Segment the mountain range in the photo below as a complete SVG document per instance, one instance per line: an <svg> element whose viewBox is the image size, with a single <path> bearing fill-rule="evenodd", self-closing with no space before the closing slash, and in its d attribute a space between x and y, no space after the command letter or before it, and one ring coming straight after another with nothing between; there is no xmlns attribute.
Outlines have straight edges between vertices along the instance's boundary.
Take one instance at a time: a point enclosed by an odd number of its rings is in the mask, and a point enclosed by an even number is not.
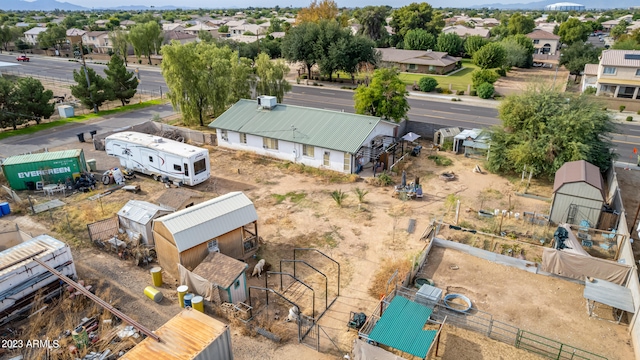
<svg viewBox="0 0 640 360"><path fill-rule="evenodd" d="M627 8L640 5L639 1L633 0L618 0L614 2L607 0L575 0L574 2L585 6L586 9L599 9L622 8ZM540 1L524 3L496 3L477 5L473 6L473 8L487 8L510 9L525 9L538 10L543 9L548 5L561 1L545 0L547 1Z"/></svg>
<svg viewBox="0 0 640 360"><path fill-rule="evenodd" d="M53 0L37 0L33 1L15 0L4 0L0 6L0 9L4 10L27 11L52 11L56 9L67 11L84 11L102 9L107 9L128 11L151 10L174 10L178 8L177 6L159 6L151 7L143 5L132 5L113 7L89 8L61 1ZM180 7L184 9L190 9L190 7Z"/></svg>

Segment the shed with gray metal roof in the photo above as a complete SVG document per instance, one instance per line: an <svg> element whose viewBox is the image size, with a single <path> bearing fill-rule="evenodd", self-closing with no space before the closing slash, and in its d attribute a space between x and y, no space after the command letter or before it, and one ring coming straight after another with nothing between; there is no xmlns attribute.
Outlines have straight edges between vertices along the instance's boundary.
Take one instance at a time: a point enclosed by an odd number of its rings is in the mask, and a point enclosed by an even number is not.
<svg viewBox="0 0 640 360"><path fill-rule="evenodd" d="M145 201L135 200L129 200L118 212L117 214L120 227L135 233L140 234L140 240L145 244L153 244L152 223L153 219L163 216L172 212L172 210Z"/></svg>
<svg viewBox="0 0 640 360"><path fill-rule="evenodd" d="M210 252L218 251L235 259L246 259L254 254L258 246L257 221L257 212L251 200L243 192L232 192L227 194L153 220L153 232L159 264L177 279L178 275L177 263L191 271L204 260Z"/></svg>

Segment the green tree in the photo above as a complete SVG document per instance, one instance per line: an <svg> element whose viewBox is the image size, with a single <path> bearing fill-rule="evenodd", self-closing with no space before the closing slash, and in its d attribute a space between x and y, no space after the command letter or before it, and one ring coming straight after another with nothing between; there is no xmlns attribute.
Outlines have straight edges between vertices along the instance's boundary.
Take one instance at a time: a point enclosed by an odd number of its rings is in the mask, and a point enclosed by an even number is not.
<svg viewBox="0 0 640 360"><path fill-rule="evenodd" d="M133 72L128 72L120 55L114 54L111 58L107 69L104 69L105 74L107 75L106 79L111 89L111 93L114 99L119 99L124 107L136 93L138 84L138 80Z"/></svg>
<svg viewBox="0 0 640 360"><path fill-rule="evenodd" d="M527 68L532 61L532 54L530 54L528 50L521 45L512 37L509 37L500 42L505 51L505 59L504 66L510 67Z"/></svg>
<svg viewBox="0 0 640 360"><path fill-rule="evenodd" d="M320 29L318 24L313 22L305 22L293 28L285 35L282 41L282 54L286 60L294 62L302 62L306 66L308 75L311 76L311 69L317 62L319 58L318 53L312 44L316 43L320 35Z"/></svg>
<svg viewBox="0 0 640 360"><path fill-rule="evenodd" d="M37 39L38 43L41 48L46 49L53 47L59 50L59 45L66 42L66 30L61 25L53 24L55 25L48 26L46 31L39 33Z"/></svg>
<svg viewBox="0 0 640 360"><path fill-rule="evenodd" d="M630 24L626 21L625 20L621 20L617 25L612 28L611 29L610 34L613 39L616 40L622 35L627 33L627 28Z"/></svg>
<svg viewBox="0 0 640 360"><path fill-rule="evenodd" d="M251 98L251 87L250 80L252 80L252 61L249 59L244 57L240 57L238 51L233 51L230 56L231 62L231 81L228 85L230 88L228 104L233 104L242 99Z"/></svg>
<svg viewBox="0 0 640 360"><path fill-rule="evenodd" d="M207 43L211 43L213 42L213 38L212 34L208 31L204 30L200 30L198 33L198 38L203 42Z"/></svg>
<svg viewBox="0 0 640 360"><path fill-rule="evenodd" d="M276 96L279 103L282 103L285 94L291 90L291 85L285 78L289 71L289 67L281 60L271 61L268 55L264 53L260 53L255 63L255 69L257 77L257 91L259 95L265 95Z"/></svg>
<svg viewBox="0 0 640 360"><path fill-rule="evenodd" d="M349 32L348 35L340 40L335 48L329 49L336 52L331 55L338 58L338 69L342 70L352 75L357 72L361 64L370 64L375 66L379 61L379 54L375 49L373 40L361 35L353 36Z"/></svg>
<svg viewBox="0 0 640 360"><path fill-rule="evenodd" d="M284 31L283 30L282 25L284 21L278 18L274 17L270 19L270 25L268 29L267 33L280 32Z"/></svg>
<svg viewBox="0 0 640 360"><path fill-rule="evenodd" d="M602 50L603 49L594 47L591 43L586 43L577 42L564 49L560 58L559 65L564 67L570 71L570 74L575 75L575 80L577 80L577 76L584 70L586 64L595 63L596 65L599 61L599 57Z"/></svg>
<svg viewBox="0 0 640 360"><path fill-rule="evenodd" d="M17 125L20 125L24 122L18 117L18 113L14 111L16 102L12 95L14 91L15 85L13 82L4 77L0 77L0 127L4 128L7 127L12 126L14 130L17 129Z"/></svg>
<svg viewBox="0 0 640 360"><path fill-rule="evenodd" d="M496 42L492 42L484 46L474 53L473 62L482 69L486 69L497 68L503 65L505 61L506 55L505 49L501 44Z"/></svg>
<svg viewBox="0 0 640 360"><path fill-rule="evenodd" d="M239 81L233 78L248 72L242 71L239 67L247 63L238 60L238 55L228 47L218 47L214 44L200 43L189 43L183 45L175 41L162 47L163 59L161 66L163 75L170 90L169 97L174 107L179 108L183 116L184 123L188 125L196 124L205 125L204 119L210 115L217 116L223 112L234 96L247 89L241 90L235 89ZM241 82L247 85L246 77ZM234 68L235 64L239 68Z"/></svg>
<svg viewBox="0 0 640 360"><path fill-rule="evenodd" d="M524 15L520 13L514 13L509 19L507 25L507 30L509 35L526 34L532 32L536 25L534 21L531 17Z"/></svg>
<svg viewBox="0 0 640 360"><path fill-rule="evenodd" d="M432 77L425 76L425 77L420 78L419 82L418 80L418 85L421 91L425 92L429 92L435 90L438 85L438 83L436 79Z"/></svg>
<svg viewBox="0 0 640 360"><path fill-rule="evenodd" d="M390 7L386 6L367 6L361 9L356 9L354 16L358 21L361 26L358 31L359 33L368 37L372 40L378 43L389 35L385 27L386 23L386 19L390 13Z"/></svg>
<svg viewBox="0 0 640 360"><path fill-rule="evenodd" d="M468 36L465 41L464 44L464 49L466 54L472 58L475 53L475 52L488 43L487 39L481 36L477 35L472 35L474 36Z"/></svg>
<svg viewBox="0 0 640 360"><path fill-rule="evenodd" d="M481 70L483 69L479 69L472 72L472 84L474 88L478 88L482 83L488 83L492 84L496 82L501 76L495 72L497 71L487 69Z"/></svg>
<svg viewBox="0 0 640 360"><path fill-rule="evenodd" d="M494 96L495 89L493 85L493 84L486 82L479 85L476 90L477 90L478 97L482 98L483 99L488 99Z"/></svg>
<svg viewBox="0 0 640 360"><path fill-rule="evenodd" d="M410 108L406 97L408 92L404 83L400 80L396 69L383 68L375 70L369 86L361 85L357 88L354 96L356 113L361 114L365 114L386 119L390 119L397 122L407 118L407 114Z"/></svg>
<svg viewBox="0 0 640 360"><path fill-rule="evenodd" d="M463 39L455 33L442 33L437 37L436 49L437 51L446 52L452 56L458 56L462 52L463 48Z"/></svg>
<svg viewBox="0 0 640 360"><path fill-rule="evenodd" d="M84 69L77 70L73 70L73 75L74 81L78 84L70 86L72 95L77 98L86 106L90 108L99 108L104 102L113 98L109 84L106 79L97 74L93 69L86 67L91 86L88 86Z"/></svg>
<svg viewBox="0 0 640 360"><path fill-rule="evenodd" d="M404 40L404 49L411 50L430 50L435 48L436 40L435 36L423 29L410 29L406 34Z"/></svg>
<svg viewBox="0 0 640 360"><path fill-rule="evenodd" d="M151 20L150 22L138 24L132 27L128 35L129 40L134 49L135 55L139 58L143 56L148 58L149 65L151 65L151 55L158 54L162 45L164 38L160 27L157 22Z"/></svg>
<svg viewBox="0 0 640 360"><path fill-rule="evenodd" d="M390 25L399 39L403 39L408 31L412 29L423 29L435 36L438 35L444 26L444 21L440 13L434 10L428 3L423 2L421 3L413 3L395 10L392 15L392 19Z"/></svg>
<svg viewBox="0 0 640 360"><path fill-rule="evenodd" d="M20 117L25 116L32 118L39 124L42 118L49 119L55 110L55 104L51 102L54 93L50 90L46 90L40 81L30 77L22 78L17 81L16 85L11 94L13 101L13 109Z"/></svg>
<svg viewBox="0 0 640 360"><path fill-rule="evenodd" d="M584 42L588 39L589 35L592 31L589 27L576 18L571 18L559 25L558 35L562 43L570 45L576 42Z"/></svg>
<svg viewBox="0 0 640 360"><path fill-rule="evenodd" d="M604 172L610 166L613 155L609 149L613 146L606 134L614 131L614 125L611 121L610 116L599 104L587 96L574 96L559 92L547 87L533 87L521 94L508 96L499 107L499 116L503 125L493 128L488 164L488 169L494 172L506 173L521 172L525 167L532 170L534 175L552 179L556 172L565 162L581 160L585 160L597 166Z"/></svg>
<svg viewBox="0 0 640 360"><path fill-rule="evenodd" d="M109 33L109 39L112 45L115 54L120 56L123 58L125 66L127 66L127 60L129 45L128 34L125 30L121 29L117 29Z"/></svg>
<svg viewBox="0 0 640 360"><path fill-rule="evenodd" d="M335 20L321 20L319 23L319 35L315 41L308 44L308 46L313 47L316 53L316 57L321 73L328 75L331 81L334 72L340 68L342 54L345 49L338 43L343 39L348 42L353 36L349 30L341 27L339 23Z"/></svg>
<svg viewBox="0 0 640 360"><path fill-rule="evenodd" d="M5 26L0 26L0 54L4 48L5 52L8 48L8 44L16 39L14 39L14 34L11 27L4 25Z"/></svg>
<svg viewBox="0 0 640 360"><path fill-rule="evenodd" d="M640 45L637 41L632 38L627 38L623 39L620 39L614 43L614 45L610 48L617 50L640 50Z"/></svg>
<svg viewBox="0 0 640 360"><path fill-rule="evenodd" d="M229 28L228 25L221 25L218 30L219 33L225 33L225 34L229 32Z"/></svg>

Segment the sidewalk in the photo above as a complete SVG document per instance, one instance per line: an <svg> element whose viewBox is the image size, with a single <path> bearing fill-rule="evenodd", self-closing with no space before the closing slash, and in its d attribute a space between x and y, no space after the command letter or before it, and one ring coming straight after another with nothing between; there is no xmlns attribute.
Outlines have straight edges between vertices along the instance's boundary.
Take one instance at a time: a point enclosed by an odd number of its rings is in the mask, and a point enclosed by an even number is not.
<svg viewBox="0 0 640 360"><path fill-rule="evenodd" d="M621 112L613 110L609 110L607 111L611 113L613 120L613 122L624 124L635 125L640 125L640 115L634 112L626 111ZM625 119L629 116L630 116L634 119L632 121L628 121Z"/></svg>

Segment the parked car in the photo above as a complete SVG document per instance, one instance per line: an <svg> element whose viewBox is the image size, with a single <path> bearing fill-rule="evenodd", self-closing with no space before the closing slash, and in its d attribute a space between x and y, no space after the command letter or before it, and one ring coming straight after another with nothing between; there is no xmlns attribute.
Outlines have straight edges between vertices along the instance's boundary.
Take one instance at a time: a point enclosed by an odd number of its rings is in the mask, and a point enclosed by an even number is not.
<svg viewBox="0 0 640 360"><path fill-rule="evenodd" d="M28 57L25 55L21 55L16 58L17 61L29 62L30 61L29 57Z"/></svg>

